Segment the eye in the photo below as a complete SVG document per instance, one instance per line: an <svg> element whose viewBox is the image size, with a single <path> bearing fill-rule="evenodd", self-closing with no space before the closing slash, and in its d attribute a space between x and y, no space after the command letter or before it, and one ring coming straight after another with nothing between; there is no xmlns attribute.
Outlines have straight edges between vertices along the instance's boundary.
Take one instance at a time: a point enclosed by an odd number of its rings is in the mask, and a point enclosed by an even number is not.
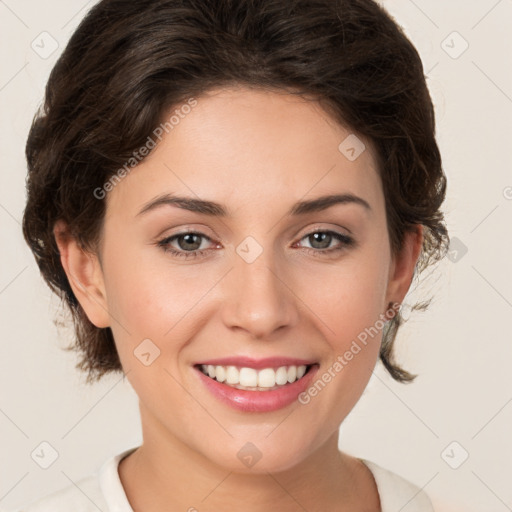
<svg viewBox="0 0 512 512"><path fill-rule="evenodd" d="M166 237L158 242L158 246L163 248L164 252L168 252L177 257L188 258L194 258L204 256L210 249L199 249L202 245L202 240L207 240L211 241L211 239L205 235L199 232L185 232ZM178 247L178 249L172 246L175 241Z"/></svg>
<svg viewBox="0 0 512 512"><path fill-rule="evenodd" d="M157 243L166 253L170 253L173 257L183 258L187 259L207 256L208 252L214 249L204 248L203 241L213 242L210 238L202 233L198 232L183 232L164 238ZM300 240L306 240L310 243L311 247L302 247L307 251L312 253L316 256L324 256L339 252L355 245L355 241L352 237L333 231L325 231L317 230L306 235ZM333 242L338 243L332 247ZM219 247L218 243L215 247Z"/></svg>
<svg viewBox="0 0 512 512"><path fill-rule="evenodd" d="M330 254L344 250L355 245L355 241L352 237L333 231L325 231L317 230L304 236L301 240L306 240L310 243L311 247L305 247L306 250L311 251L316 255ZM339 242L333 248L332 244L333 242Z"/></svg>

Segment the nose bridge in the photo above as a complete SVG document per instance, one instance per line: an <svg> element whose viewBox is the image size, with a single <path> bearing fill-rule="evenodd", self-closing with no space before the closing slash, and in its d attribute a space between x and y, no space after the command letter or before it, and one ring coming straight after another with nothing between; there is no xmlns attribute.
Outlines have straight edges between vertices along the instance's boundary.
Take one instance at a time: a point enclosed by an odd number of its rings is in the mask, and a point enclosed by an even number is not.
<svg viewBox="0 0 512 512"><path fill-rule="evenodd" d="M269 337L276 329L294 324L298 318L294 297L286 285L286 275L280 272L280 263L271 247L263 247L251 237L247 237L244 241L237 246L233 264L234 266L226 284L225 293L224 321L228 327L236 327L244 329L256 338L262 338Z"/></svg>

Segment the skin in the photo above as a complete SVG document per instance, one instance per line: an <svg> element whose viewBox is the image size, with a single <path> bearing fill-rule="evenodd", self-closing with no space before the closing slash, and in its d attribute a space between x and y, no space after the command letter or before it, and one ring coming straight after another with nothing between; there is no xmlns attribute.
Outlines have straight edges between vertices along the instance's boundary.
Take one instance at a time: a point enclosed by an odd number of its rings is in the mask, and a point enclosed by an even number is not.
<svg viewBox="0 0 512 512"><path fill-rule="evenodd" d="M143 446L120 463L119 475L134 511L154 512L195 508L199 511L327 510L346 511L380 510L378 492L372 474L360 460L338 451L339 427L361 396L378 358L382 334L381 330L308 405L294 404L274 412L250 413L234 410L207 392L191 366L202 360L233 355L247 355L257 358L281 355L317 360L320 377L362 332L377 321L390 302L402 302L410 286L423 237L422 226L407 234L400 254L391 254L383 193L370 142L358 158L351 162L337 147L352 132L334 121L318 104L288 94L240 87L218 89L198 98L198 105L107 195L107 210L98 253L84 251L68 236L61 221L54 226L62 261L74 292L92 323L99 327L111 326L124 371L139 398L143 437ZM221 202L231 214L218 219L167 205L137 216L146 203L164 192ZM365 199L372 207L370 211L355 203L339 204L321 212L292 217L284 215L295 202L329 194L349 192ZM198 241L206 256L188 259L175 257L158 245L158 240L191 230L206 235ZM330 255L308 234L329 230L354 237L356 245L343 247L334 237L328 247L342 247ZM160 349L160 356L147 367L133 354L138 345L148 337ZM248 235L254 238L264 250L250 265L235 250ZM236 453L250 440L262 454L260 461L250 468L243 466ZM173 240L172 247L180 252L192 251L183 239Z"/></svg>

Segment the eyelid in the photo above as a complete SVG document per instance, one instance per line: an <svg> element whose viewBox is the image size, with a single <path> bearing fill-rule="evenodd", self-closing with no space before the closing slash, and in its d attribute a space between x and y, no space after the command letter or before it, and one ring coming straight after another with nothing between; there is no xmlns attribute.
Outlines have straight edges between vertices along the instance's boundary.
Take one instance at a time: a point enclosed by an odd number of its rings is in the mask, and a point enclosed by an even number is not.
<svg viewBox="0 0 512 512"><path fill-rule="evenodd" d="M195 228L190 225L185 225L180 227L177 232L172 232L168 234L164 234L167 230L167 229L154 238L156 243L160 242L163 240L187 234L194 234L199 235L213 242L217 242L219 238L216 233L212 236L200 230L204 228L213 232L209 227L201 224L199 229ZM299 241L306 236L310 235L317 232L324 232L333 231L345 236L350 237L352 236L352 231L345 227L339 226L329 227L325 227L325 223L318 223L309 227L300 235L298 234L294 236L294 242ZM348 233L339 233L340 229L348 231Z"/></svg>
<svg viewBox="0 0 512 512"><path fill-rule="evenodd" d="M190 230L185 229L177 233L175 233L160 239L156 244L166 252L170 253L173 258L181 259L182 258L186 260L206 257L219 246L219 243L207 235L199 231ZM330 236L337 240L338 244L334 247L323 249L318 249L300 246L306 253L310 254L314 257L321 257L326 258L333 257L350 249L356 248L359 245L353 236L341 233L337 230L317 227L311 229L293 242L294 247L304 239L313 234L318 233L330 234ZM197 249L193 251L185 251L171 247L171 242L184 235L195 235L200 237L213 243L217 247L204 249Z"/></svg>
<svg viewBox="0 0 512 512"><path fill-rule="evenodd" d="M303 240L316 233L321 233L328 234L339 242L340 245L325 250L303 247L308 251L313 251L314 253L323 254L332 253L337 251L341 251L350 248L354 248L358 246L358 244L354 237L332 229L314 229L298 238L298 242L294 242L294 245L299 243Z"/></svg>
<svg viewBox="0 0 512 512"><path fill-rule="evenodd" d="M333 231L345 236L349 237L353 237L353 232L349 229L343 226L335 225L326 226L327 223L316 223L306 229L306 231L301 235L298 234L297 237L301 239L305 236L318 232L322 232ZM343 233L344 230L348 233Z"/></svg>
<svg viewBox="0 0 512 512"><path fill-rule="evenodd" d="M219 238L215 231L208 226L204 224L198 224L190 225L184 224L177 228L167 228L160 232L159 234L155 236L154 241L156 242L160 241L165 238L170 238L176 236L187 234L191 234L191 233L200 235L211 240ZM207 234L207 231L213 234Z"/></svg>
<svg viewBox="0 0 512 512"><path fill-rule="evenodd" d="M159 238L156 243L161 245L165 242L170 243L169 241L173 239L175 240L181 236L188 235L197 235L203 239L208 241L214 245L218 245L220 243L211 237L200 231L192 230L185 230L179 232L168 235L163 235L165 236ZM196 251L205 251L209 249L199 249ZM191 252L193 251L188 251Z"/></svg>

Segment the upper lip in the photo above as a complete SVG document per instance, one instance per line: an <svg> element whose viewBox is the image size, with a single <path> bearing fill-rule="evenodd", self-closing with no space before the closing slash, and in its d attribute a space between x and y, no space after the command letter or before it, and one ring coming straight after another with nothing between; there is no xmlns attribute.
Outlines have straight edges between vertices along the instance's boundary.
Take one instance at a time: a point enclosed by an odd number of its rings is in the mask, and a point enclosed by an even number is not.
<svg viewBox="0 0 512 512"><path fill-rule="evenodd" d="M273 357L269 357L258 359L245 356L238 356L234 357L230 357L211 359L195 363L198 365L229 366L246 367L255 369L272 368L276 368L284 366L292 366L311 365L316 363L314 361L296 358L292 358L283 356Z"/></svg>

